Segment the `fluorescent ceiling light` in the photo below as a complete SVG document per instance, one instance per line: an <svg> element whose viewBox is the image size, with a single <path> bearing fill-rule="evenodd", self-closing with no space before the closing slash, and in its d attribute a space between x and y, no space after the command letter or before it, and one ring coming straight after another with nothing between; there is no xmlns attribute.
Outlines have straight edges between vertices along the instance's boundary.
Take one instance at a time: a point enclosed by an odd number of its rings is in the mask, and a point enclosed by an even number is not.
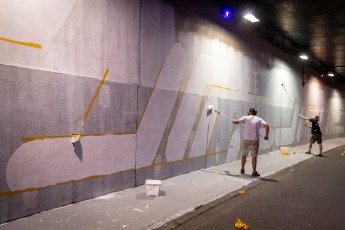
<svg viewBox="0 0 345 230"><path fill-rule="evenodd" d="M329 71L328 76L333 77L334 77L334 75L331 71L330 73Z"/></svg>
<svg viewBox="0 0 345 230"><path fill-rule="evenodd" d="M244 18L248 20L253 23L255 22L259 22L260 20L256 18L253 14L249 13L245 15L244 14Z"/></svg>
<svg viewBox="0 0 345 230"><path fill-rule="evenodd" d="M304 54L303 54L299 56L301 59L306 60L308 59L308 56Z"/></svg>

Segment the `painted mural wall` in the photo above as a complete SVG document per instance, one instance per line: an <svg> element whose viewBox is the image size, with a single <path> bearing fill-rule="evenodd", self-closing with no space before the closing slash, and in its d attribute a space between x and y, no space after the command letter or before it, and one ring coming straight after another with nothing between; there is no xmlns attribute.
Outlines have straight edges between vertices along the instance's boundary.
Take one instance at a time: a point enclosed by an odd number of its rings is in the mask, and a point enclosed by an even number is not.
<svg viewBox="0 0 345 230"><path fill-rule="evenodd" d="M294 146L307 143L310 135L302 120L298 119L298 113L308 116L320 115L324 140L344 136L344 93L325 86L315 74L307 71L305 87L301 83L301 65L292 57L254 35L247 24L239 21L228 24L219 20L218 9L206 1L198 1L207 10L214 13L214 18L203 17L203 10L191 8L193 1L177 6L158 0L33 0L29 1L3 0L0 4L0 208L0 223L28 215L143 184L146 179L162 179L239 159L243 128L232 124L228 119L215 113L207 114L207 107L213 106L228 117L238 118L245 114L249 106L258 109L258 115L271 125L270 140L261 142L260 153L275 151L282 146Z"/></svg>

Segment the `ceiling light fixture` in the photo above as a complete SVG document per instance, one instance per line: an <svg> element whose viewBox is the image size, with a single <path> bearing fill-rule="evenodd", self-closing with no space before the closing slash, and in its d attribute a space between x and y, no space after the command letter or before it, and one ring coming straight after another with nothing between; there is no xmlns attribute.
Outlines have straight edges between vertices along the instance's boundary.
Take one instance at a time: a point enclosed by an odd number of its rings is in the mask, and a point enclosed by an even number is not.
<svg viewBox="0 0 345 230"><path fill-rule="evenodd" d="M327 75L331 77L334 77L334 73L330 72L329 71Z"/></svg>
<svg viewBox="0 0 345 230"><path fill-rule="evenodd" d="M248 13L244 15L244 18L248 20L253 23L261 21L259 19L255 17L252 13Z"/></svg>
<svg viewBox="0 0 345 230"><path fill-rule="evenodd" d="M232 16L232 11L228 8L223 8L221 14L223 18L231 18Z"/></svg>
<svg viewBox="0 0 345 230"><path fill-rule="evenodd" d="M305 54L301 54L299 57L303 60L307 60L308 58L309 57Z"/></svg>

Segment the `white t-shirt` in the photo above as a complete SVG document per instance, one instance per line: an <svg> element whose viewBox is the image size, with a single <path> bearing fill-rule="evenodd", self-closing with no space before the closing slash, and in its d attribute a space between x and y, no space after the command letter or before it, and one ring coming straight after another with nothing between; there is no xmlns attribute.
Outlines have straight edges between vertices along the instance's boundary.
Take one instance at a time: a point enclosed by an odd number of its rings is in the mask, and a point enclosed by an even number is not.
<svg viewBox="0 0 345 230"><path fill-rule="evenodd" d="M244 140L260 141L259 137L260 133L259 132L260 127L264 127L267 123L262 119L258 117L253 115L248 115L250 116L244 116L239 119L240 124L243 124L245 128L244 136Z"/></svg>

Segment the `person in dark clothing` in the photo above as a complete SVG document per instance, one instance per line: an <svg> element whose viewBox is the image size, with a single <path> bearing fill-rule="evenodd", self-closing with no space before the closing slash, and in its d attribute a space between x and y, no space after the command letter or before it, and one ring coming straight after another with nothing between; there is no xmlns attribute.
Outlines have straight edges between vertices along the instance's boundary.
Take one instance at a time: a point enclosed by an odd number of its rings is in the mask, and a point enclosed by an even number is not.
<svg viewBox="0 0 345 230"><path fill-rule="evenodd" d="M309 142L309 150L305 153L310 154L311 154L311 152L312 144L316 142L319 144L319 152L318 156L322 156L322 148L323 150L322 141L322 134L319 123L319 117L320 116L316 115L312 118L308 118L303 116L299 114L299 118L300 117L310 122L311 122L311 126L307 124L305 124L305 126L311 128L311 133L312 135Z"/></svg>

